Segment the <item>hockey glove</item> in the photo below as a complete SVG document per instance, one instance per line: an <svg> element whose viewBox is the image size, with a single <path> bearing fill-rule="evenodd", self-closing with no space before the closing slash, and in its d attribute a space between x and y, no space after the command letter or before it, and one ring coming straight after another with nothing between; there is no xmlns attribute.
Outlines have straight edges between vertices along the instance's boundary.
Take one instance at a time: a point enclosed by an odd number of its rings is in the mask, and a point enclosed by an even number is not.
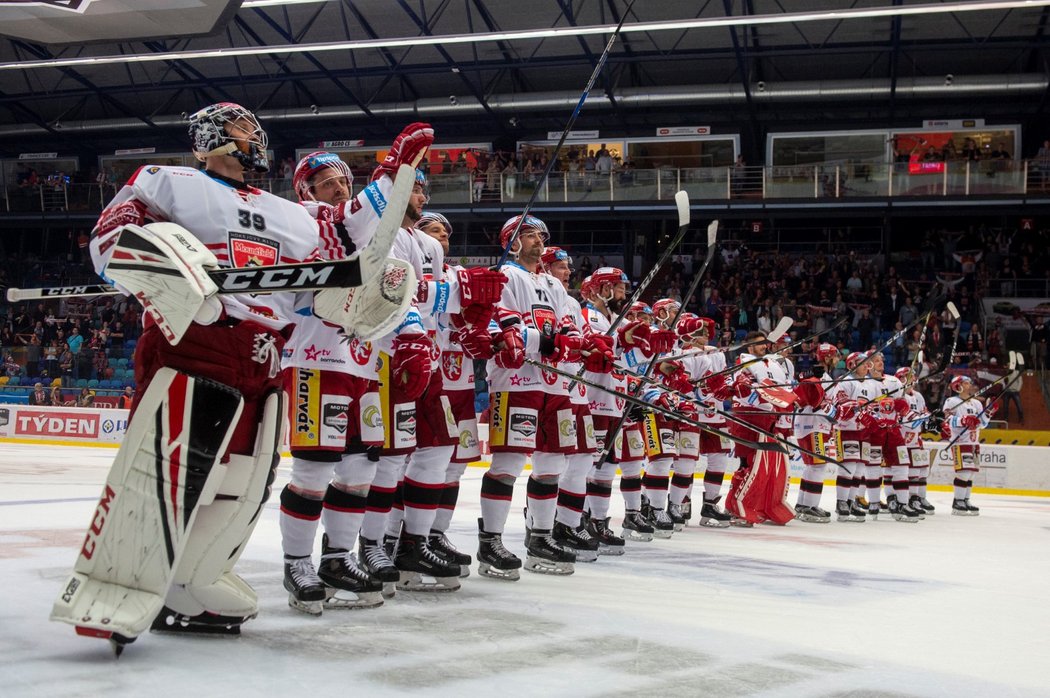
<svg viewBox="0 0 1050 698"><path fill-rule="evenodd" d="M960 420L960 423L964 428L972 430L980 428L980 418L976 415L972 415L968 414L963 416Z"/></svg>
<svg viewBox="0 0 1050 698"><path fill-rule="evenodd" d="M494 356L494 351L492 338L486 328L482 327L466 329L454 334L463 350L464 354L471 359L487 360Z"/></svg>
<svg viewBox="0 0 1050 698"><path fill-rule="evenodd" d="M857 418L858 422L866 429L872 429L879 426L879 420L870 413L866 411L862 411Z"/></svg>
<svg viewBox="0 0 1050 698"><path fill-rule="evenodd" d="M794 392L799 399L801 405L810 407L815 409L820 405L824 398L824 390L820 381L815 378L805 378L799 385L795 387Z"/></svg>
<svg viewBox="0 0 1050 698"><path fill-rule="evenodd" d="M586 370L596 373L612 373L615 358L612 349L612 341L609 336L596 334L584 338L586 343L584 362Z"/></svg>
<svg viewBox="0 0 1050 698"><path fill-rule="evenodd" d="M838 419L844 421L850 421L855 418L858 406L856 402L851 400L845 400L838 403Z"/></svg>
<svg viewBox="0 0 1050 698"><path fill-rule="evenodd" d="M423 394L430 380L432 372L431 363L431 355L432 343L426 335L415 334L396 338L393 344L393 356L391 362L391 376L394 386L410 399L416 399Z"/></svg>
<svg viewBox="0 0 1050 698"><path fill-rule="evenodd" d="M705 323L699 317L687 317L679 321L674 329L679 337L687 337L704 328Z"/></svg>
<svg viewBox="0 0 1050 698"><path fill-rule="evenodd" d="M743 399L748 397L752 391L752 379L748 373L740 372L742 373L738 373L733 385L733 393L739 398Z"/></svg>
<svg viewBox="0 0 1050 698"><path fill-rule="evenodd" d="M649 341L653 354L657 354L668 353L674 348L677 338L673 331L665 330L656 330L651 333Z"/></svg>
<svg viewBox="0 0 1050 698"><path fill-rule="evenodd" d="M541 337L540 344L540 353L552 362L570 362L574 363L582 361L581 350L585 348L585 340L579 335L568 335L559 333L549 337Z"/></svg>
<svg viewBox="0 0 1050 698"><path fill-rule="evenodd" d="M652 353L649 342L649 338L652 332L651 327L646 323L639 321L634 321L623 324L617 331L620 344L625 347L637 349L647 356L651 356Z"/></svg>
<svg viewBox="0 0 1050 698"><path fill-rule="evenodd" d="M732 398L732 391L727 382L725 373L712 376L700 384L701 391L712 396L717 400L723 402Z"/></svg>
<svg viewBox="0 0 1050 698"><path fill-rule="evenodd" d="M474 268L462 269L457 271L461 304L464 307L471 305L491 306L500 300L503 288L509 279L501 272L481 267Z"/></svg>
<svg viewBox="0 0 1050 698"><path fill-rule="evenodd" d="M493 359L499 368L514 370L520 368L524 365L525 356L523 339L519 327L512 324L503 329L498 339L498 343Z"/></svg>
<svg viewBox="0 0 1050 698"><path fill-rule="evenodd" d="M407 125L395 139L388 153L382 162L373 171L370 181L374 181L385 175L394 177L400 165L407 164L412 165L420 155L430 147L434 140L434 132L432 127L426 123L417 122Z"/></svg>

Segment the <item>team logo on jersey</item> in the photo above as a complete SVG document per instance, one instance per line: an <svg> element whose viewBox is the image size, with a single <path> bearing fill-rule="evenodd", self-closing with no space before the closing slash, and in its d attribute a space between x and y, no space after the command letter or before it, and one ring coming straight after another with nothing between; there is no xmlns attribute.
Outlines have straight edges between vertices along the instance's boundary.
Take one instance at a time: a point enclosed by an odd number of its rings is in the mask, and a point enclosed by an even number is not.
<svg viewBox="0 0 1050 698"><path fill-rule="evenodd" d="M551 308L543 306L533 306L531 315L534 327L547 337L554 336L557 317Z"/></svg>
<svg viewBox="0 0 1050 698"><path fill-rule="evenodd" d="M381 427L382 425L381 411L376 405L369 405L364 410L362 414L362 421L366 426L374 428Z"/></svg>
<svg viewBox="0 0 1050 698"><path fill-rule="evenodd" d="M445 377L451 381L458 381L462 375L462 354L458 353L448 352L442 356L442 367Z"/></svg>
<svg viewBox="0 0 1050 698"><path fill-rule="evenodd" d="M229 231L230 260L234 267L268 266L277 264L280 258L280 247L278 243L270 239L239 232Z"/></svg>
<svg viewBox="0 0 1050 698"><path fill-rule="evenodd" d="M372 355L372 344L368 341L361 341L357 338L350 340L348 345L349 353L354 362L362 366L367 365Z"/></svg>
<svg viewBox="0 0 1050 698"><path fill-rule="evenodd" d="M528 438L537 433L537 424L536 420L532 415L519 413L510 414L509 425L509 430L519 433Z"/></svg>
<svg viewBox="0 0 1050 698"><path fill-rule="evenodd" d="M477 440L470 429L465 429L460 432L459 439L459 447L465 449L477 447L478 444Z"/></svg>
<svg viewBox="0 0 1050 698"><path fill-rule="evenodd" d="M348 406L339 404L329 404L324 406L322 419L324 425L335 429L341 434L345 434L348 424Z"/></svg>
<svg viewBox="0 0 1050 698"><path fill-rule="evenodd" d="M548 385L555 385L561 377L556 374L541 368L541 376L544 382ZM550 363L547 357L542 357L542 362L546 364Z"/></svg>

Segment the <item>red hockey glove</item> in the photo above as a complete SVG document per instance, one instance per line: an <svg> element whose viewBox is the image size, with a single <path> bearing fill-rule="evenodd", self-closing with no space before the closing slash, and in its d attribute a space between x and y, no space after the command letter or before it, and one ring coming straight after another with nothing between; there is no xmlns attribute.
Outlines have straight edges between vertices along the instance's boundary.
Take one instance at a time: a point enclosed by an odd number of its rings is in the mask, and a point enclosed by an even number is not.
<svg viewBox="0 0 1050 698"><path fill-rule="evenodd" d="M541 354L553 362L581 362L583 358L580 353L585 347L585 341L582 336L574 335L569 335L558 333L549 338L545 337L541 339L540 348Z"/></svg>
<svg viewBox="0 0 1050 698"><path fill-rule="evenodd" d="M742 373L738 373L733 385L733 393L738 397L742 399L748 397L752 391L752 379L748 373L740 372Z"/></svg>
<svg viewBox="0 0 1050 698"><path fill-rule="evenodd" d="M476 305L491 306L500 300L503 288L509 279L501 272L482 267L457 270L461 306Z"/></svg>
<svg viewBox="0 0 1050 698"><path fill-rule="evenodd" d="M688 419L696 420L698 412L696 405L693 402L682 400L679 405L679 411Z"/></svg>
<svg viewBox="0 0 1050 698"><path fill-rule="evenodd" d="M656 405L667 410L675 410L678 408L679 402L678 398L668 393L661 392L657 397L655 401Z"/></svg>
<svg viewBox="0 0 1050 698"><path fill-rule="evenodd" d="M795 395L799 398L801 405L810 407L816 409L822 402L824 398L824 388L819 380L811 377L803 380L794 390Z"/></svg>
<svg viewBox="0 0 1050 698"><path fill-rule="evenodd" d="M586 370L597 373L611 373L614 367L614 356L612 350L612 339L605 335L591 335L584 338L586 343L584 362Z"/></svg>
<svg viewBox="0 0 1050 698"><path fill-rule="evenodd" d="M422 395L430 381L431 375L431 341L424 335L409 335L396 338L393 344L393 356L391 362L391 375L393 384L410 399L415 399Z"/></svg>
<svg viewBox="0 0 1050 698"><path fill-rule="evenodd" d="M870 413L866 411L862 411L857 418L860 424L867 429L873 429L879 425L879 420Z"/></svg>
<svg viewBox="0 0 1050 698"><path fill-rule="evenodd" d="M712 375L713 376L704 382L700 384L703 392L711 395L717 400L723 402L731 399L733 393L727 382L725 374Z"/></svg>
<svg viewBox="0 0 1050 698"><path fill-rule="evenodd" d="M651 356L652 352L650 347L649 340L652 330L648 324L640 321L634 321L625 323L618 328L619 343L628 348L636 348L647 356Z"/></svg>
<svg viewBox="0 0 1050 698"><path fill-rule="evenodd" d="M896 398L893 402L895 412L902 417L909 413L910 407L908 401L902 398Z"/></svg>
<svg viewBox="0 0 1050 698"><path fill-rule="evenodd" d="M649 340L651 351L656 354L668 353L674 348L677 338L673 331L665 330L655 330L651 332Z"/></svg>
<svg viewBox="0 0 1050 698"><path fill-rule="evenodd" d="M516 324L504 328L498 338L498 344L493 359L500 368L513 370L520 368L524 365L525 356L523 339L519 328Z"/></svg>
<svg viewBox="0 0 1050 698"><path fill-rule="evenodd" d="M940 433L942 440L950 440L952 435L950 425L947 419L941 425Z"/></svg>
<svg viewBox="0 0 1050 698"><path fill-rule="evenodd" d="M675 328L675 331L678 337L686 337L704 328L704 323L700 318L694 317L689 317L679 320Z"/></svg>
<svg viewBox="0 0 1050 698"><path fill-rule="evenodd" d="M426 151L432 144L434 140L434 132L432 127L426 123L417 122L407 125L395 139L388 153L382 162L373 171L370 181L374 181L385 175L394 176L400 165L407 164L412 165L420 155Z"/></svg>
<svg viewBox="0 0 1050 698"><path fill-rule="evenodd" d="M479 305L474 304L463 307L460 314L462 321L468 325L479 327L484 327L488 325L495 311L495 307L491 304Z"/></svg>
<svg viewBox="0 0 1050 698"><path fill-rule="evenodd" d="M996 413L998 408L998 402L993 402L990 406L986 408L985 413L986 416L989 420L993 418Z"/></svg>
<svg viewBox="0 0 1050 698"><path fill-rule="evenodd" d="M838 419L844 421L852 421L856 415L858 404L854 401L846 399L838 403Z"/></svg>
<svg viewBox="0 0 1050 698"><path fill-rule="evenodd" d="M671 389L683 393L692 393L693 387L688 376L680 362L676 361L664 361L659 364L658 368L663 377L664 384Z"/></svg>
<svg viewBox="0 0 1050 698"><path fill-rule="evenodd" d="M959 420L962 426L967 429L975 429L979 428L981 423L980 418L976 415L965 415Z"/></svg>
<svg viewBox="0 0 1050 698"><path fill-rule="evenodd" d="M486 360L494 357L493 341L486 327L475 327L458 332L458 340L466 356L472 359L477 359Z"/></svg>

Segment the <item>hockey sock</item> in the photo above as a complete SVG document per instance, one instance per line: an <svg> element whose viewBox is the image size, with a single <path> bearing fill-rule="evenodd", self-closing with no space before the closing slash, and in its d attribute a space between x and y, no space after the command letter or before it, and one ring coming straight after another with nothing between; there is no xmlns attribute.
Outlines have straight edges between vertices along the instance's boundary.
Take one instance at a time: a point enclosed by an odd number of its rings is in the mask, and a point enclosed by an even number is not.
<svg viewBox="0 0 1050 698"><path fill-rule="evenodd" d="M686 496L690 495L692 490L693 480L697 464L696 458L686 457L684 458L676 458L674 464L674 474L671 480L669 496L670 501L675 504L682 504Z"/></svg>
<svg viewBox="0 0 1050 698"><path fill-rule="evenodd" d="M805 465L802 472L798 499L798 504L807 507L815 507L819 505L820 499L823 489L823 479L825 467L822 463L821 465Z"/></svg>
<svg viewBox="0 0 1050 698"><path fill-rule="evenodd" d="M400 465L404 460L406 456L381 456L377 464L376 474L369 491L366 511L361 528L361 535L367 539L382 541L383 537L386 532L389 515L392 508L400 474Z"/></svg>
<svg viewBox="0 0 1050 698"><path fill-rule="evenodd" d="M927 494L927 480L930 470L929 466L925 466L919 469L918 490L919 496L925 498Z"/></svg>
<svg viewBox="0 0 1050 698"><path fill-rule="evenodd" d="M592 465L592 456L588 453L575 453L567 456L567 467L559 482L559 490L557 502L556 520L569 526L575 528L579 525L586 499L587 477Z"/></svg>
<svg viewBox="0 0 1050 698"><path fill-rule="evenodd" d="M489 533L503 533L511 504L515 481L524 468L527 458L526 454L520 453L497 452L493 454L489 471L483 476L480 499L484 530Z"/></svg>
<svg viewBox="0 0 1050 698"><path fill-rule="evenodd" d="M405 456L399 464L398 478L393 497L392 506L387 518L386 529L386 535L395 537L399 536L404 515L404 479L409 456Z"/></svg>
<svg viewBox="0 0 1050 698"><path fill-rule="evenodd" d="M652 507L656 509L662 509L666 508L668 493L669 473L673 458L658 458L650 461L642 480L644 492L648 498Z"/></svg>
<svg viewBox="0 0 1050 698"><path fill-rule="evenodd" d="M281 494L280 521L280 528L282 536L282 548L285 555L291 557L307 557L312 554L316 532L323 505L321 500L307 498L286 486Z"/></svg>
<svg viewBox="0 0 1050 698"><path fill-rule="evenodd" d="M328 536L330 547L350 550L354 548L367 505L367 495L365 491L349 492L341 488L338 484L333 482L327 490L323 504L322 519L324 531Z"/></svg>
<svg viewBox="0 0 1050 698"><path fill-rule="evenodd" d="M527 484L527 502L528 518L531 528L542 530L550 530L553 526L558 495L559 480L568 465L566 454L542 452L535 452L532 457L532 471Z"/></svg>
<svg viewBox="0 0 1050 698"><path fill-rule="evenodd" d="M898 501L902 505L908 504L909 496L908 466L906 464L890 466L890 476L892 484L892 490Z"/></svg>
<svg viewBox="0 0 1050 698"><path fill-rule="evenodd" d="M865 483L867 491L867 498L870 506L874 504L878 504L881 500L882 492L882 478L881 465L868 463L865 467Z"/></svg>
<svg viewBox="0 0 1050 698"><path fill-rule="evenodd" d="M408 462L403 483L404 523L405 530L410 534L426 536L430 533L445 485L445 474L455 446L445 446L417 449L411 456Z"/></svg>
<svg viewBox="0 0 1050 698"><path fill-rule="evenodd" d="M963 500L969 498L972 485L972 481L957 477L954 480L954 498L957 500Z"/></svg>
<svg viewBox="0 0 1050 698"><path fill-rule="evenodd" d="M853 475L856 465L855 463L845 462L838 466L836 484L836 499L839 501L849 501L852 495Z"/></svg>
<svg viewBox="0 0 1050 698"><path fill-rule="evenodd" d="M446 468L445 483L432 529L443 532L449 529L455 508L458 501L460 482L468 463L459 463L453 462Z"/></svg>
<svg viewBox="0 0 1050 698"><path fill-rule="evenodd" d="M635 461L628 463L621 463L621 473L620 490L625 502L625 507L627 510L636 511L640 510L641 504L641 495L642 485L641 472L643 461Z"/></svg>
<svg viewBox="0 0 1050 698"><path fill-rule="evenodd" d="M719 452L718 454L708 454L706 457L706 468L704 476L704 497L705 501L715 501L720 495L727 466L728 456Z"/></svg>

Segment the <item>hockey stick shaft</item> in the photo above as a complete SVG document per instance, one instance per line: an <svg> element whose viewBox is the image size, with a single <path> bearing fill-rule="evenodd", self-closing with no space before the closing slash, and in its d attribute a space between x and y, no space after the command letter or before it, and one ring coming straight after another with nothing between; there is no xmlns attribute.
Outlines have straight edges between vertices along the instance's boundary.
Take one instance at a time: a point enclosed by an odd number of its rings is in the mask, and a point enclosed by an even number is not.
<svg viewBox="0 0 1050 698"><path fill-rule="evenodd" d="M401 165L371 243L355 256L340 260L323 260L293 264L218 269L207 272L218 288L219 295L245 293L262 294L291 291L312 291L336 287L360 287L380 272L392 247L409 201L414 183L414 166L423 158L421 153L412 165ZM89 284L83 285L29 289L10 288L6 291L9 302L52 298L115 295L122 292L110 284Z"/></svg>
<svg viewBox="0 0 1050 698"><path fill-rule="evenodd" d="M618 391L587 379L578 377L574 374L533 359L525 359L526 363L563 377L574 380L589 387L603 391L622 399L631 404L637 405L670 418L719 436L756 450L773 450L782 452L782 448L778 444L755 442L738 437L701 422L693 420L662 406L652 404L632 393ZM606 442L613 445L619 428L606 436ZM607 459L610 448L606 447L603 453ZM620 429L626 418L626 413L621 419ZM602 460L598 467L606 461Z"/></svg>
<svg viewBox="0 0 1050 698"><path fill-rule="evenodd" d="M635 0L631 0L617 26L609 38L607 44L592 73L575 108L572 113L550 158L548 163L527 202L500 258L494 268L498 270L505 264L513 246L519 235L522 225L544 186L554 166L558 161L559 154L594 84L608 59L616 39L620 33Z"/></svg>
<svg viewBox="0 0 1050 698"><path fill-rule="evenodd" d="M975 399L979 397L996 385L1009 376L1009 373L1007 375L990 384L974 395L969 399ZM1000 399L1001 396L988 402L977 416L979 418L983 417L986 412ZM945 451L951 449L954 445L966 432L966 430L962 431L944 447ZM1012 386L1021 375L1021 371L1017 371L1017 376L1010 380L1004 389L1004 393Z"/></svg>

